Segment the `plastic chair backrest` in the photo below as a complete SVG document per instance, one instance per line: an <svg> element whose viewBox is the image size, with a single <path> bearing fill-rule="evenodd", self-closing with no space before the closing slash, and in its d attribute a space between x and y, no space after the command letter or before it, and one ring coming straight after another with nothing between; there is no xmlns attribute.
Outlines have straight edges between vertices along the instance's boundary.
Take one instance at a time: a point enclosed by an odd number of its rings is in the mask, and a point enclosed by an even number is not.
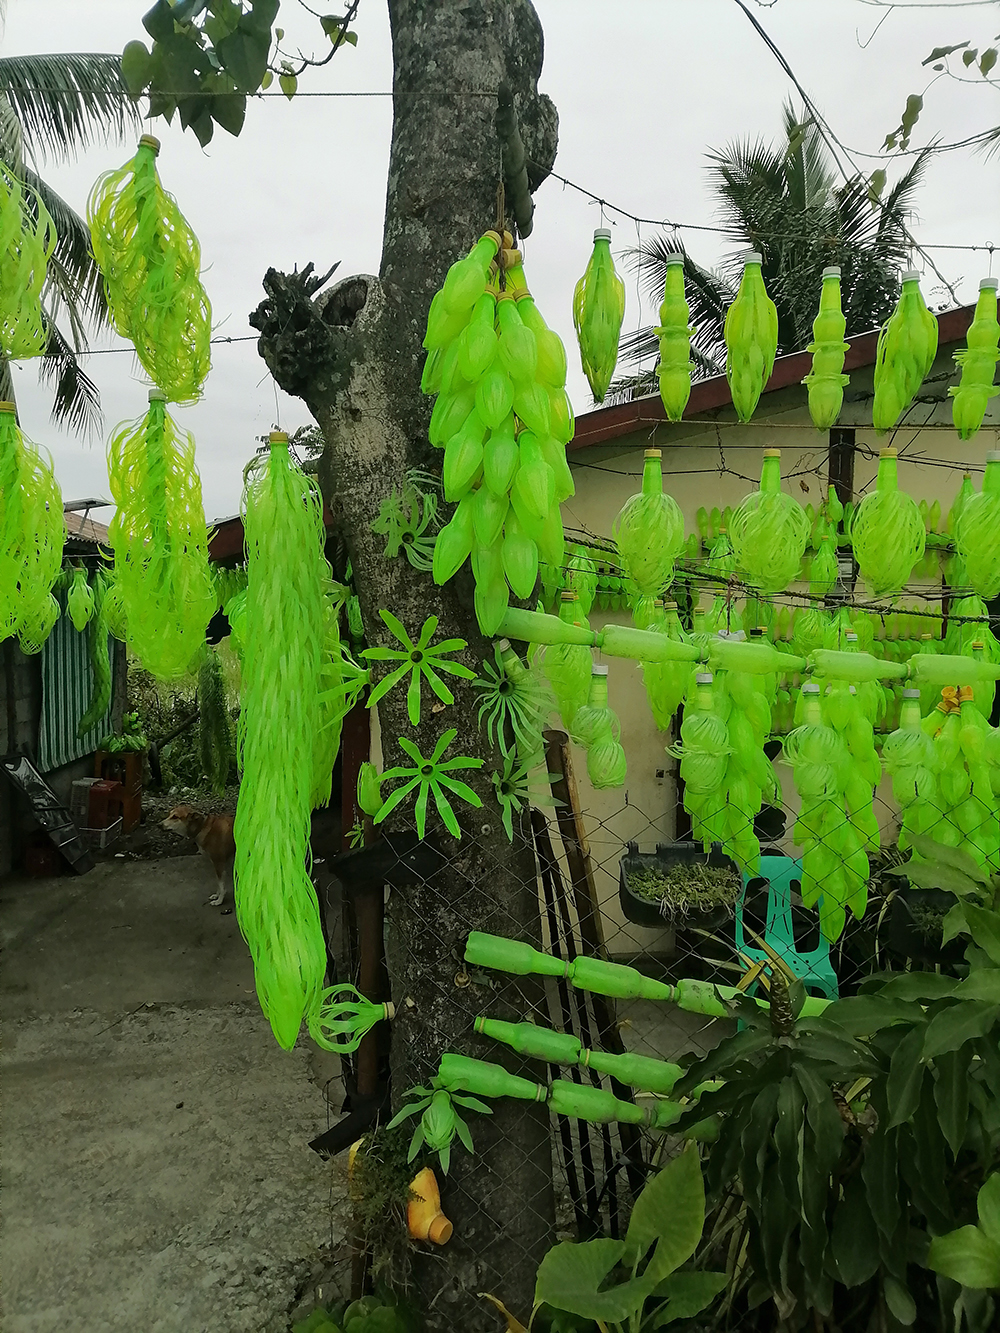
<svg viewBox="0 0 1000 1333"><path fill-rule="evenodd" d="M792 885L801 881L802 871L801 861L789 857L773 855L761 855L758 876L742 875L743 884L736 908L735 932L737 948L741 956L753 962L764 961L768 956L764 950L746 941L743 914L748 884L758 877L766 880L768 885L768 902L764 938L769 946L806 985L807 990L818 991L831 1000L839 997L839 985L829 957L829 944L820 933L817 948L804 952L796 948L791 905Z"/></svg>

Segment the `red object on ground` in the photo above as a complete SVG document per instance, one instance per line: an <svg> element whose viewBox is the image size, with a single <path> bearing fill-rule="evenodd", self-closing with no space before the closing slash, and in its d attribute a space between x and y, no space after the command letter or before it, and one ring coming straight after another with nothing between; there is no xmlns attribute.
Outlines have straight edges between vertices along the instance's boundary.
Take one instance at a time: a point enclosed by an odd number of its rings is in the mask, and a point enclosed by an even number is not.
<svg viewBox="0 0 1000 1333"><path fill-rule="evenodd" d="M92 783L89 789L88 820L87 827L91 829L106 829L118 816L118 810L122 796L122 786L118 781L100 780Z"/></svg>

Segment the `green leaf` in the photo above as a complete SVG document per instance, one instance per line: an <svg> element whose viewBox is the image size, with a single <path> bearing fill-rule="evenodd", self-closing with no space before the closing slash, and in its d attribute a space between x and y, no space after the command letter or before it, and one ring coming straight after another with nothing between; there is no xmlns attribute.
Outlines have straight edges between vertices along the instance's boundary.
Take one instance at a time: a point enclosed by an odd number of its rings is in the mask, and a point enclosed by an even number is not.
<svg viewBox="0 0 1000 1333"><path fill-rule="evenodd" d="M907 97L901 120L901 127L904 135L908 138L918 119L923 106L923 97L918 94L912 94Z"/></svg>
<svg viewBox="0 0 1000 1333"><path fill-rule="evenodd" d="M964 848L945 845L924 834L916 834L911 839L912 849L927 861L950 866L968 878L983 886L989 886L990 877ZM902 869L907 869L912 862Z"/></svg>
<svg viewBox="0 0 1000 1333"><path fill-rule="evenodd" d="M945 945L960 934L969 934L965 911L965 904L960 902L955 904L946 914L942 923L942 944Z"/></svg>
<svg viewBox="0 0 1000 1333"><path fill-rule="evenodd" d="M980 1229L994 1243L1000 1244L1000 1173L995 1173L988 1178L980 1189L977 1204Z"/></svg>
<svg viewBox="0 0 1000 1333"><path fill-rule="evenodd" d="M996 65L998 52L996 48L989 48L982 53L979 64L980 71L983 77L987 77L994 66Z"/></svg>
<svg viewBox="0 0 1000 1333"><path fill-rule="evenodd" d="M781 1081L778 1097L774 1133L774 1140L778 1158L778 1164L783 1186L789 1199L796 1206L800 1205L799 1180L801 1164L802 1127L805 1096L798 1081L790 1076Z"/></svg>
<svg viewBox="0 0 1000 1333"><path fill-rule="evenodd" d="M907 1122L918 1106L925 1068L921 1063L921 1053L924 1041L925 1028L921 1025L908 1032L899 1043L891 1058L886 1093L891 1115L888 1123L890 1128Z"/></svg>
<svg viewBox="0 0 1000 1333"><path fill-rule="evenodd" d="M968 1070L973 1051L970 1045L940 1055L934 1063L936 1078L934 1086L934 1096L941 1130L951 1150L953 1158L957 1157L964 1141L968 1117Z"/></svg>
<svg viewBox="0 0 1000 1333"><path fill-rule="evenodd" d="M161 41L174 36L174 20L172 8L167 0L158 0L142 19L143 26L154 41Z"/></svg>
<svg viewBox="0 0 1000 1333"><path fill-rule="evenodd" d="M954 45L935 47L932 51L929 56L922 61L923 66L931 63L966 47L969 45L968 40Z"/></svg>
<svg viewBox="0 0 1000 1333"><path fill-rule="evenodd" d="M221 41L217 47L218 56L227 72L231 75L239 92L253 93L260 87L266 71L269 49L269 32L263 35L245 26L243 21L239 28Z"/></svg>
<svg viewBox="0 0 1000 1333"><path fill-rule="evenodd" d="M883 1287L886 1303L894 1317L905 1326L912 1325L916 1317L916 1304L913 1297L907 1288L895 1278L887 1274L884 1279Z"/></svg>
<svg viewBox="0 0 1000 1333"><path fill-rule="evenodd" d="M900 1203L898 1185L897 1148L897 1134L890 1130L878 1130L871 1139L865 1151L862 1170L870 1212L880 1232L887 1238L893 1235L900 1217Z"/></svg>
<svg viewBox="0 0 1000 1333"><path fill-rule="evenodd" d="M950 865L911 861L903 865L887 869L885 873L906 879L912 886L922 889L935 889L952 893L959 897L978 896L979 888L976 882L961 871Z"/></svg>
<svg viewBox="0 0 1000 1333"><path fill-rule="evenodd" d="M836 1001L824 1011L823 1018L828 1023L836 1025L852 1036L868 1035L884 1027L903 1022L910 1023L923 1020L923 1012L920 1004L879 993L853 996Z"/></svg>
<svg viewBox="0 0 1000 1333"><path fill-rule="evenodd" d="M261 82L261 90L266 91L271 85L273 81L273 72L268 68Z"/></svg>
<svg viewBox="0 0 1000 1333"><path fill-rule="evenodd" d="M280 7L280 0L252 0L252 5L250 13L244 15L242 23L249 28L255 30L260 34L266 35L269 44L270 41L271 29Z"/></svg>
<svg viewBox="0 0 1000 1333"><path fill-rule="evenodd" d="M1000 1287L1000 1244L986 1236L978 1227L969 1225L932 1240L927 1257L927 1267L967 1287L978 1289L989 1289Z"/></svg>
<svg viewBox="0 0 1000 1333"><path fill-rule="evenodd" d="M834 1214L832 1234L832 1251L844 1284L849 1287L855 1287L869 1280L879 1267L878 1233L865 1195L865 1183L857 1173L846 1183L843 1197Z"/></svg>
<svg viewBox="0 0 1000 1333"><path fill-rule="evenodd" d="M963 52L962 59L964 65L967 68L975 61L978 55L978 48L973 48Z"/></svg>
<svg viewBox="0 0 1000 1333"><path fill-rule="evenodd" d="M954 978L939 973L927 972L913 972L889 978L882 988L881 995L908 1000L931 1000L949 996L954 993L957 983Z"/></svg>
<svg viewBox="0 0 1000 1333"><path fill-rule="evenodd" d="M598 1290L625 1254L626 1247L623 1241L600 1239L582 1243L562 1242L548 1251L539 1266L536 1280L535 1305L546 1302L554 1307L586 1318L608 1322L624 1322L639 1310L655 1284L645 1279L633 1279L603 1291Z"/></svg>
<svg viewBox="0 0 1000 1333"><path fill-rule="evenodd" d="M235 137L240 134L245 120L246 104L246 95L235 93L219 94L213 97L211 105L211 114L218 124L225 130Z"/></svg>
<svg viewBox="0 0 1000 1333"><path fill-rule="evenodd" d="M990 1031L1000 1014L1000 1005L971 1001L950 1005L938 1013L931 1019L923 1033L922 1059L929 1060L942 1053L957 1050L968 1040L985 1035ZM890 1069L890 1088L892 1081L892 1074Z"/></svg>
<svg viewBox="0 0 1000 1333"><path fill-rule="evenodd" d="M1000 914L991 910L965 902L963 906L969 932L976 945L983 949L994 963L1000 963Z"/></svg>
<svg viewBox="0 0 1000 1333"><path fill-rule="evenodd" d="M135 40L128 43L124 49L121 60L122 74L129 89L133 96L138 96L142 93L149 81L152 61L151 54L143 42Z"/></svg>
<svg viewBox="0 0 1000 1333"><path fill-rule="evenodd" d="M656 1248L645 1271L646 1276L658 1282L678 1268L694 1253L704 1228L705 1193L697 1147L692 1144L672 1160L645 1185L634 1205L626 1236L627 1262L634 1266L656 1241Z"/></svg>
<svg viewBox="0 0 1000 1333"><path fill-rule="evenodd" d="M659 1313L650 1327L655 1329L675 1320L690 1318L700 1313L727 1285L726 1273L697 1271L674 1273L656 1288L654 1295L668 1298L668 1305L665 1311Z"/></svg>
<svg viewBox="0 0 1000 1333"><path fill-rule="evenodd" d="M968 977L957 985L954 991L954 998L959 999L977 1000L1000 1004L1000 969L981 967L972 971Z"/></svg>
<svg viewBox="0 0 1000 1333"><path fill-rule="evenodd" d="M281 89L289 100L293 98L297 89L297 78L294 74L282 73L279 77L279 84Z"/></svg>

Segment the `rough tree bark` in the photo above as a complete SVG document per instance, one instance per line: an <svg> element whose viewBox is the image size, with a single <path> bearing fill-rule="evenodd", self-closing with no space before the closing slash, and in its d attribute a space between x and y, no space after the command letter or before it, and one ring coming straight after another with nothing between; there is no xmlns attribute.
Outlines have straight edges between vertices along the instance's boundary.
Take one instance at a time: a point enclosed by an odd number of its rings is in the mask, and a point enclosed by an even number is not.
<svg viewBox="0 0 1000 1333"><path fill-rule="evenodd" d="M389 0L394 58L394 119L380 276L347 278L324 292L311 270L287 276L269 270L264 284L268 297L250 321L261 331L260 351L281 387L305 400L327 441L320 472L324 495L349 547L368 640L395 647L377 613L390 608L414 636L430 614L439 616L438 636L469 640L461 659L478 671L493 647L477 630L469 568L441 589L401 558L390 561L369 526L384 499L414 467L440 472L440 457L426 441L431 402L419 393L427 309L448 268L495 219L500 150L494 122L500 83L511 88L535 189L552 166L558 120L552 103L536 91L542 60L542 30L529 0ZM472 1035L472 1019L485 1009L497 1016L522 1017L532 996L516 985L466 978L461 955L470 928L537 940L539 925L534 861L527 820L508 844L488 774L498 761L477 729L474 693L467 682L453 681L456 705L441 708L425 689L419 731L409 725L402 685L378 705L386 764L409 763L394 738L408 735L426 755L446 728L459 730L447 757L463 754L485 758L484 770L468 777L484 802L482 811L454 802L465 836L457 842L439 828L436 835L449 858L448 869L429 882L394 892L389 907L387 949L397 1018L393 1025L393 1099L397 1107L407 1088L430 1079L444 1049L500 1060L497 1047ZM523 1314L530 1306L535 1267L552 1237L552 1186L548 1118L544 1107L506 1100L497 1103L492 1118L469 1114L477 1153L471 1159L456 1141L444 1194L444 1208L455 1224L454 1238L443 1250L417 1258L414 1275L433 1330L496 1330L496 1313L475 1295L489 1290Z"/></svg>

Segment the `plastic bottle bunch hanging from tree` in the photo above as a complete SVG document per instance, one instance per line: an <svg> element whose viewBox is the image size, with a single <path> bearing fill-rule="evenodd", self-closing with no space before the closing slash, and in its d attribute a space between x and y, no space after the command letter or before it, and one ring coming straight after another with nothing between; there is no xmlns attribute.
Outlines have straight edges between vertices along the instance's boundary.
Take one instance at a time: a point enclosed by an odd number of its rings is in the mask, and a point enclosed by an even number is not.
<svg viewBox="0 0 1000 1333"><path fill-rule="evenodd" d="M594 231L594 249L584 274L575 287L573 302L573 316L583 368L596 402L603 402L612 378L617 361L621 326L624 318L625 302L624 284L616 272L610 250L611 231L601 228Z"/></svg>
<svg viewBox="0 0 1000 1333"><path fill-rule="evenodd" d="M65 532L61 495L50 459L44 456L42 450L23 436L17 423L15 404L0 401L0 641L17 633L23 652L38 653L61 612L51 591L60 573Z"/></svg>
<svg viewBox="0 0 1000 1333"><path fill-rule="evenodd" d="M938 323L925 304L919 286L919 273L915 270L908 270L902 274L901 293L895 311L879 333L874 374L873 426L880 433L890 430L913 400L934 361L938 342Z"/></svg>
<svg viewBox="0 0 1000 1333"><path fill-rule="evenodd" d="M592 669L587 701L575 711L572 726L574 739L586 748L588 776L594 789L616 788L623 785L626 777L626 754L620 743L620 722L608 703L608 667L594 665Z"/></svg>
<svg viewBox="0 0 1000 1333"><path fill-rule="evenodd" d="M181 430L167 413L164 392L151 389L146 417L118 428L108 443L108 479L118 507L108 535L115 554L115 575L126 619L126 642L148 671L163 680L186 675L205 641L205 629L217 607L216 589L208 566L207 533L199 478L194 459L194 441L189 432Z"/></svg>
<svg viewBox="0 0 1000 1333"><path fill-rule="evenodd" d="M743 273L737 296L726 312L724 327L724 337L727 349L726 372L734 407L740 421L746 422L750 420L772 371L777 348L778 327L776 307L767 294L761 270L762 256L756 252L750 252L745 256Z"/></svg>
<svg viewBox="0 0 1000 1333"><path fill-rule="evenodd" d="M749 582L765 593L781 592L797 576L809 534L809 522L802 508L792 497L781 490L780 449L764 449L759 490L747 496L731 517L731 537L738 564L745 572Z"/></svg>
<svg viewBox="0 0 1000 1333"><path fill-rule="evenodd" d="M199 243L173 197L162 188L156 168L159 140L144 134L134 158L123 167L100 176L88 201L87 213L94 256L102 272L109 307L117 332L133 342L139 360L155 384L174 402L191 402L199 396L210 365L211 307L200 277L201 260Z"/></svg>
<svg viewBox="0 0 1000 1333"><path fill-rule="evenodd" d="M948 389L953 401L953 423L961 439L969 440L981 426L990 398L1000 392L994 381L1000 338L1000 323L997 316L997 278L982 279L973 321L968 331L966 349L955 354L954 359L962 371L960 383Z"/></svg>
<svg viewBox="0 0 1000 1333"><path fill-rule="evenodd" d="M57 241L55 227L38 194L10 167L0 161L0 351L7 360L26 359L42 355L48 342L49 330L41 305L41 297L47 274L47 266Z"/></svg>
<svg viewBox="0 0 1000 1333"><path fill-rule="evenodd" d="M690 396L692 365L690 351L693 328L690 324L690 312L685 293L684 282L684 254L672 253L665 257L665 274L664 297L659 309L659 324L655 330L659 346L659 358L656 369L661 398L669 421L681 421Z"/></svg>
<svg viewBox="0 0 1000 1333"><path fill-rule="evenodd" d="M614 521L612 532L626 577L632 580L641 595L656 597L672 581L675 561L683 548L684 536L684 521L680 508L672 496L663 491L661 453L660 449L646 449L644 457L641 491L626 501Z"/></svg>
<svg viewBox="0 0 1000 1333"><path fill-rule="evenodd" d="M540 561L556 569L563 564L564 540L559 504L575 492L564 449L573 432L573 416L565 390L566 362L562 341L545 325L526 286L519 252L502 247L498 232L486 232L467 257L453 265L431 304L424 344L429 353L421 381L423 392L438 394L429 429L430 444L444 449L444 498L458 503L454 515L436 537L432 569L439 585L453 577L471 555L476 586L475 605L481 630L490 635L498 629L511 594L526 600L534 590Z"/></svg>
<svg viewBox="0 0 1000 1333"><path fill-rule="evenodd" d="M849 382L849 376L843 373L845 355L848 345L844 340L846 320L841 307L840 266L831 266L823 270L819 310L812 327L813 340L806 349L812 353L811 373L802 381L808 388L808 405L813 424L819 430L827 430L835 424L842 406L844 386Z"/></svg>
<svg viewBox="0 0 1000 1333"><path fill-rule="evenodd" d="M910 578L914 565L924 556L926 532L916 501L898 489L896 450L891 448L881 450L875 488L865 495L854 512L850 532L854 552L862 576L875 596L901 590Z"/></svg>
<svg viewBox="0 0 1000 1333"><path fill-rule="evenodd" d="M988 451L981 491L968 496L962 507L956 524L955 537L956 549L964 565L965 574L969 584L980 597L989 600L1000 594L1000 451Z"/></svg>

